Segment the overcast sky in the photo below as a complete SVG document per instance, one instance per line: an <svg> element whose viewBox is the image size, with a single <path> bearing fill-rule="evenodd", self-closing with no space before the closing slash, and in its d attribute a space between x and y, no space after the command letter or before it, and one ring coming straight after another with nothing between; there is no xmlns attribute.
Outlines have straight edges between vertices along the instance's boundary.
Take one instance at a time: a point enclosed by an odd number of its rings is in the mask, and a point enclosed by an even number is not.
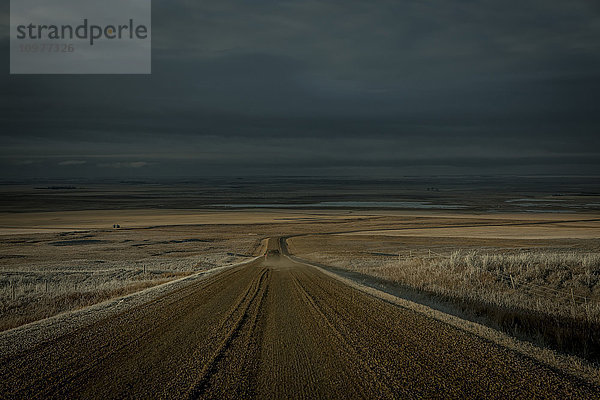
<svg viewBox="0 0 600 400"><path fill-rule="evenodd" d="M2 3L0 98L0 178L197 177L220 175L339 175L388 176L440 174L600 174L600 2L583 0L362 1L260 0L227 1L153 0L153 73L149 76L9 76L8 1Z"/></svg>

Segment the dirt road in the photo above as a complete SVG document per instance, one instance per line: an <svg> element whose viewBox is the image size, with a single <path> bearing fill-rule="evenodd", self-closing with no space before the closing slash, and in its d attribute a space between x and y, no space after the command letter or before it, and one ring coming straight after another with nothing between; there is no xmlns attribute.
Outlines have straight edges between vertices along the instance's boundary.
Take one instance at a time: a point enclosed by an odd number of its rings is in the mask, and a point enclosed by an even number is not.
<svg viewBox="0 0 600 400"><path fill-rule="evenodd" d="M0 355L0 395L4 398L301 398L525 398L599 398L598 389L506 349L422 315L387 303L351 288L309 266L293 262L281 254L278 241L271 240L266 257L250 264L230 269L171 292L126 312L115 315L10 356Z"/></svg>

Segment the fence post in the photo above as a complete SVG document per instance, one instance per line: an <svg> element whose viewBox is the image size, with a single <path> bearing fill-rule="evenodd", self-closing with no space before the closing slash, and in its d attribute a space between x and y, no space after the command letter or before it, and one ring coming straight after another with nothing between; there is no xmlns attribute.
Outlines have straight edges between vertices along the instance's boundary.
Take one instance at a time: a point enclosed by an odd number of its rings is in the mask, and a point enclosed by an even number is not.
<svg viewBox="0 0 600 400"><path fill-rule="evenodd" d="M515 284L514 279L512 275L513 274L509 274L510 279L511 281L511 285L514 290L515 288Z"/></svg>

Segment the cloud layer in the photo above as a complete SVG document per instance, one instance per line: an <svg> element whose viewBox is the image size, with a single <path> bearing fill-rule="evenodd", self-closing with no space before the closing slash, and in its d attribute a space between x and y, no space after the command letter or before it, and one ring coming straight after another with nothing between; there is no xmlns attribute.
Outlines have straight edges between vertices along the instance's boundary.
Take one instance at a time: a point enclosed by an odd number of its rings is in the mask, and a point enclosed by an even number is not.
<svg viewBox="0 0 600 400"><path fill-rule="evenodd" d="M600 8L596 2L581 0L569 2L528 0L499 2L421 1L240 1L201 2L153 0L153 76L9 76L7 59L0 78L0 141L0 164L7 177L87 177L138 174L146 176L202 176L220 174L333 174L532 173L600 174ZM1 53L8 56L7 24L0 28ZM9 11L3 6L4 22Z"/></svg>

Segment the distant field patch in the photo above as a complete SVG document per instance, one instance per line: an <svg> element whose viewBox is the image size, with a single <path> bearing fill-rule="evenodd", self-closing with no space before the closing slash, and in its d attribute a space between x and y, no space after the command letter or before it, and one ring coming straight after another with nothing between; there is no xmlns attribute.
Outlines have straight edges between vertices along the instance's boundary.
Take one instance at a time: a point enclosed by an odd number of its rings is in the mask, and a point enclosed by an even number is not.
<svg viewBox="0 0 600 400"><path fill-rule="evenodd" d="M107 242L102 240L88 239L79 239L75 240L69 240L57 241L49 243L50 245L57 246L68 246L85 245L89 245L103 243Z"/></svg>
<svg viewBox="0 0 600 400"><path fill-rule="evenodd" d="M387 236L435 237L453 237L476 238L502 239L600 239L600 221L590 221L588 222L561 223L542 225L518 225L496 226L452 227L437 227L418 229L378 230L351 233L346 235Z"/></svg>

